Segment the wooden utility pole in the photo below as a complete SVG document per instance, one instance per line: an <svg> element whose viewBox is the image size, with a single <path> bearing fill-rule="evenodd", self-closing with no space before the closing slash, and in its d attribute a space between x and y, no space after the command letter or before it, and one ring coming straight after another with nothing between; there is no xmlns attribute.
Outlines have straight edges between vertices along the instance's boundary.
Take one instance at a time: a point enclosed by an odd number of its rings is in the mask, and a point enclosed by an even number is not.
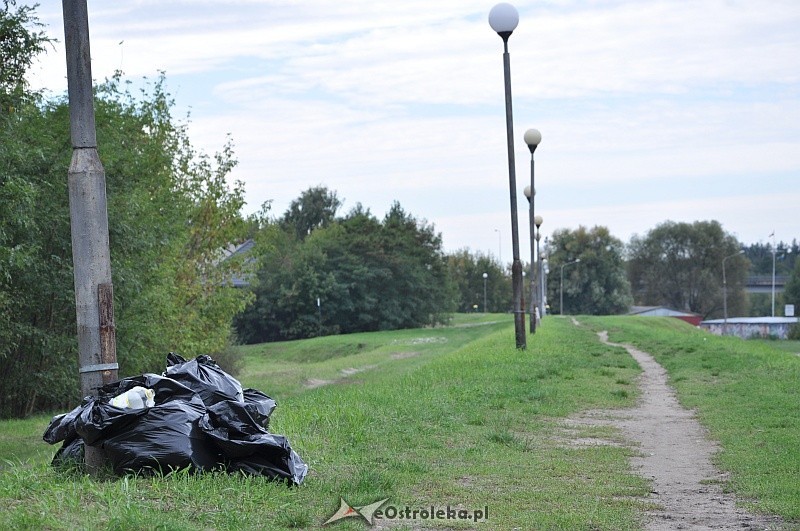
<svg viewBox="0 0 800 531"><path fill-rule="evenodd" d="M62 0L65 34L72 157L68 173L70 212L79 355L79 366L82 396L97 394L97 387L117 379L118 371L116 356L106 194L105 175L97 150L89 39L87 0ZM102 449L86 446L85 459L88 469L94 472L106 462Z"/></svg>

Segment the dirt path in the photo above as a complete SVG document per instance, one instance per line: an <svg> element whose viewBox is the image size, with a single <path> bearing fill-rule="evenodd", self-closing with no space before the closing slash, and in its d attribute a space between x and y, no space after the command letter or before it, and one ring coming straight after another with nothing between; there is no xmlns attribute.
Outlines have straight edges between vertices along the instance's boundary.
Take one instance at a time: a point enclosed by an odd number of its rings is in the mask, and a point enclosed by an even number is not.
<svg viewBox="0 0 800 531"><path fill-rule="evenodd" d="M782 529L781 521L777 518L752 514L736 506L734 496L722 493L721 483L727 478L713 466L711 459L718 447L709 441L703 428L690 412L680 405L672 388L667 385L667 373L651 356L628 345L620 345L608 342L607 332L600 332L600 339L607 344L626 348L643 369L639 383L642 395L636 407L624 410L589 413L583 420L587 424L610 424L621 429L626 439L637 445L641 456L633 458L633 464L642 476L652 480L652 495L647 499L662 508L650 513L647 530L689 529L693 530L720 529Z"/></svg>

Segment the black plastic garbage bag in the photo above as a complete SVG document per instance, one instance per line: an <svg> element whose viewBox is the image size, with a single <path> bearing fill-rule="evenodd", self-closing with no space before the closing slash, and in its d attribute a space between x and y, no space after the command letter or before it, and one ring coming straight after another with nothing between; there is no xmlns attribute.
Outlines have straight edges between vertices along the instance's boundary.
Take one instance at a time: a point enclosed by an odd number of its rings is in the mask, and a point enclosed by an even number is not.
<svg viewBox="0 0 800 531"><path fill-rule="evenodd" d="M257 423L250 413L246 404L234 401L225 401L209 406L206 414L199 422L200 428L216 443L224 458L225 469L232 472L239 471L247 474L265 476L275 479L285 480L291 484L299 485L307 475L308 467L297 453L292 450L286 437L269 433Z"/></svg>
<svg viewBox="0 0 800 531"><path fill-rule="evenodd" d="M173 400L191 400L194 394L191 390L178 382L155 374L144 374L136 377L123 379L103 386L98 390L98 395L94 397L87 397L87 403L83 407L75 422L75 429L87 444L91 445L100 440L124 431L125 427L147 413L149 408L128 409L113 406L108 402L113 398L137 386L153 389L156 394L155 399L156 405Z"/></svg>
<svg viewBox="0 0 800 531"><path fill-rule="evenodd" d="M75 427L75 421L86 406L87 401L84 401L81 405L66 413L54 416L51 421L43 436L44 441L50 444L55 444L63 441L61 448L57 451L51 463L54 467L55 466L71 463L82 463L84 460L84 442L77 433Z"/></svg>
<svg viewBox="0 0 800 531"><path fill-rule="evenodd" d="M222 468L228 471L264 476L300 485L309 468L291 448L285 436L270 434L267 430L276 401L256 389L242 389L240 382L222 370L209 356L200 356L188 362L172 352L167 359L168 368L164 376L149 374L124 379L101 387L97 396L86 397L82 405L65 414L54 416L43 437L50 444L64 441L53 460L53 465L72 462L83 463L85 445L102 447L117 474L175 470L189 467L195 471Z"/></svg>
<svg viewBox="0 0 800 531"><path fill-rule="evenodd" d="M61 448L57 451L52 460L51 465L55 467L60 466L81 466L85 461L84 449L85 447L84 440L77 436L64 441Z"/></svg>
<svg viewBox="0 0 800 531"><path fill-rule="evenodd" d="M125 379L102 387L98 395L76 420L76 430L86 443L98 445L103 448L116 474L136 472L167 471L190 467L201 470L214 468L220 461L219 453L197 424L207 410L199 396L190 389L171 379L152 374L146 374L133 378ZM109 399L136 386L141 386L155 391L155 406L136 409L122 409L109 404Z"/></svg>
<svg viewBox="0 0 800 531"><path fill-rule="evenodd" d="M270 417L277 405L276 401L265 394L255 389L249 388L243 391L244 401L245 408L256 424L267 430L269 426Z"/></svg>
<svg viewBox="0 0 800 531"><path fill-rule="evenodd" d="M239 381L219 367L211 357L204 355L198 356L192 360L188 361L176 353L169 353L167 357L167 368L164 376L174 379L199 394L202 400L207 406L225 400L243 400L243 390Z"/></svg>
<svg viewBox="0 0 800 531"><path fill-rule="evenodd" d="M51 421L43 436L44 441L50 444L54 444L59 442L76 438L77 434L75 428L75 421L86 405L86 401L69 412L54 416Z"/></svg>

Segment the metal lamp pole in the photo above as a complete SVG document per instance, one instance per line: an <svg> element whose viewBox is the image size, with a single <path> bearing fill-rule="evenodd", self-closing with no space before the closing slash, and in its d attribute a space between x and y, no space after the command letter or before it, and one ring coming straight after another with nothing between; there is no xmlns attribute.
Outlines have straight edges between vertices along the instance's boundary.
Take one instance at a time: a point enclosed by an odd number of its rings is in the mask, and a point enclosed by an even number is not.
<svg viewBox="0 0 800 531"><path fill-rule="evenodd" d="M543 222L542 216L538 215L534 219L534 224L536 228L536 233L535 237L536 245L536 277L537 289L536 300L537 298L536 307L539 313L537 317L540 318L543 314L543 281L541 257L539 246L540 237L540 233L539 229Z"/></svg>
<svg viewBox="0 0 800 531"><path fill-rule="evenodd" d="M484 296L483 313L487 313L487 284L488 274L484 272L482 276L483 276L484 292Z"/></svg>
<svg viewBox="0 0 800 531"><path fill-rule="evenodd" d="M727 322L728 318L727 305L727 286L726 273L725 262L729 259L739 255L744 254L745 250L740 250L740 251L732 255L723 258L722 262L723 282L723 295L724 317L724 324L723 331L724 335L727 335Z"/></svg>
<svg viewBox="0 0 800 531"><path fill-rule="evenodd" d="M530 242L531 261L530 265L531 271L530 298L530 306L529 310L530 316L530 333L534 334L536 330L535 314L535 310L537 302L535 292L535 283L536 277L534 268L535 266L535 258L534 235L535 237L533 212L534 206L534 199L536 192L530 185L525 186L523 193L529 204L529 220Z"/></svg>
<svg viewBox="0 0 800 531"><path fill-rule="evenodd" d="M579 263L580 259L575 260L561 265L560 272L560 315L563 315L563 276L564 268L569 265Z"/></svg>
<svg viewBox="0 0 800 531"><path fill-rule="evenodd" d="M771 235L773 240L772 245L772 273L771 296L771 316L775 318L775 295L776 273L776 254L777 250L775 242L774 230Z"/></svg>
<svg viewBox="0 0 800 531"><path fill-rule="evenodd" d="M525 187L525 195L529 202L529 223L531 254L531 297L530 320L530 329L532 334L535 334L536 324L536 320L535 311L538 305L535 294L535 283L536 275L534 270L535 264L534 248L533 241L534 237L535 211L535 197L534 160L534 153L542 139L541 133L536 129L528 129L524 135L524 140L528 147L531 154L530 173L530 185Z"/></svg>
<svg viewBox="0 0 800 531"><path fill-rule="evenodd" d="M519 21L519 16L515 7L507 3L499 3L492 8L488 17L490 26L502 38L504 46L503 61L504 67L505 99L509 180L511 211L512 245L513 256L512 269L513 303L515 328L516 348L521 349L526 349L526 339L523 303L522 268L519 255L519 240L518 231L515 174L515 164L513 140L513 123L510 72L510 58L508 50L508 40Z"/></svg>

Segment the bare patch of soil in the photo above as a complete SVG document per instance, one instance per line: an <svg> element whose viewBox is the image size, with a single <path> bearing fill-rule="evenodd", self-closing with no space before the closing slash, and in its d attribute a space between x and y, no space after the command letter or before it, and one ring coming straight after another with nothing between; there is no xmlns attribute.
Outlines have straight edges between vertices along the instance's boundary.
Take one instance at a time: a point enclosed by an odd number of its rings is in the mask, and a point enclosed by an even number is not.
<svg viewBox="0 0 800 531"><path fill-rule="evenodd" d="M394 360L398 360L405 359L418 356L421 353L417 352L412 351L408 352L398 352L390 354L390 359Z"/></svg>
<svg viewBox="0 0 800 531"><path fill-rule="evenodd" d="M316 379L312 379L305 380L304 385L305 388L312 389L335 383L335 380Z"/></svg>
<svg viewBox="0 0 800 531"><path fill-rule="evenodd" d="M646 529L653 531L681 529L703 530L716 529L753 529L766 530L785 529L780 518L750 513L737 505L734 495L724 493L721 486L727 477L712 465L712 457L718 449L691 412L680 405L672 388L668 385L666 372L651 355L629 346L610 343L606 331L598 335L604 343L625 348L644 370L638 383L641 390L641 397L636 407L624 410L590 411L563 424L564 435L575 429L579 437L570 444L619 444L619 441L598 437L588 437L580 434L595 427L610 426L618 428L629 444L638 450L639 456L633 458L633 465L642 476L652 481L652 492L648 500L661 508L650 513Z"/></svg>

